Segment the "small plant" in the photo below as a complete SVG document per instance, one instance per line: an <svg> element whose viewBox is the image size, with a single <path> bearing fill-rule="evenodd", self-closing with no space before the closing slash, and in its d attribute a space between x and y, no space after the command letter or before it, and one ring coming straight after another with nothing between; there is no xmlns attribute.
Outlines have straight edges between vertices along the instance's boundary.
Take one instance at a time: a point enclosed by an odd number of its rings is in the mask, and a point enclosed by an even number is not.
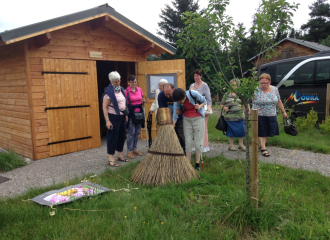
<svg viewBox="0 0 330 240"><path fill-rule="evenodd" d="M330 132L330 117L326 118L325 122L319 125L320 130L324 132Z"/></svg>
<svg viewBox="0 0 330 240"><path fill-rule="evenodd" d="M309 113L308 113L306 117L298 117L295 122L295 126L300 130L304 131L305 130L309 130L315 127L316 124L318 120L317 112L312 108Z"/></svg>
<svg viewBox="0 0 330 240"><path fill-rule="evenodd" d="M10 171L11 170L18 167L26 165L26 164L23 159L23 157L19 155L12 151L1 151L0 154L0 172Z"/></svg>

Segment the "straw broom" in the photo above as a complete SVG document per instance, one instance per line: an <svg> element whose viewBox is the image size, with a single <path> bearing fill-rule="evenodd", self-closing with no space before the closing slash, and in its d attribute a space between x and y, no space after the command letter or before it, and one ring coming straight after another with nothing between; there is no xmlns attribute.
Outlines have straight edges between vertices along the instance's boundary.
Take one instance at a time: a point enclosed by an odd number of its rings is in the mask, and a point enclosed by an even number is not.
<svg viewBox="0 0 330 240"><path fill-rule="evenodd" d="M187 182L194 178L198 178L198 174L192 166L189 160L185 156L178 139L171 121L171 113L169 108L158 109L157 118L158 124L157 135L152 145L147 154L135 170L131 178L131 181L143 185L152 185L157 186L169 183L180 183Z"/></svg>

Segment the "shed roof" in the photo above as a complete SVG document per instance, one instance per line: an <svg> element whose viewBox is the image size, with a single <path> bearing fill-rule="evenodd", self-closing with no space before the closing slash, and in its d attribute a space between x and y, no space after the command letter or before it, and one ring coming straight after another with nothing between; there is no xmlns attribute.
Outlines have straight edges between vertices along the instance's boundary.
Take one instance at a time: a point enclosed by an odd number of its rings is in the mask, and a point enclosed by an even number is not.
<svg viewBox="0 0 330 240"><path fill-rule="evenodd" d="M282 42L286 41L290 41L301 45L321 52L321 51L325 51L330 50L330 47L323 45L319 43L312 42L288 37L283 39L276 44L275 44L268 49L270 49L276 46L281 44ZM248 61L250 61L257 57L258 56L264 53L266 51L264 51L249 59Z"/></svg>
<svg viewBox="0 0 330 240"><path fill-rule="evenodd" d="M120 25L125 27L136 39L137 37L140 44L144 43L149 42L153 43L159 47L165 52L172 54L176 54L176 48L175 48L161 39L144 29L119 13L115 11L115 9L111 7L107 4L104 5L75 13L44 21L22 27L10 30L5 31L0 33L0 38L5 44L9 44L40 35L70 26L78 24L84 22L89 21L106 16L109 16L113 21L106 26L110 28L118 33L127 37L127 33L121 34L116 26ZM113 29L109 25L114 24Z"/></svg>

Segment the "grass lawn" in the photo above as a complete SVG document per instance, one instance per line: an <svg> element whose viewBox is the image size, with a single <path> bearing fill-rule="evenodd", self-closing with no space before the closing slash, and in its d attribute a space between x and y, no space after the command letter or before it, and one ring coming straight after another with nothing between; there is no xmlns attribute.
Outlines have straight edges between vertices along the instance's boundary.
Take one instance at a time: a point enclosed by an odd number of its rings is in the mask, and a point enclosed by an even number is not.
<svg viewBox="0 0 330 240"><path fill-rule="evenodd" d="M156 187L139 186L128 182L137 163L133 163L113 171L109 170L98 176L97 184L114 189L130 188L139 187L129 194L123 191L107 193L93 197L84 198L65 205L55 206L56 215L50 216L51 209L26 200L47 191L64 187L65 183L43 189L32 189L26 195L0 202L0 239L134 239L269 239L330 239L330 179L319 174L301 170L296 170L271 164L259 163L259 187L260 207L257 211L246 202L245 189L245 162L238 160L227 160L221 156L206 159L208 163L199 180L195 180L185 184ZM74 179L69 184L79 183L82 179ZM85 211L75 211L70 209L79 209Z"/></svg>
<svg viewBox="0 0 330 240"><path fill-rule="evenodd" d="M22 156L18 155L12 151L1 151L1 148L0 150L0 172L10 171L10 170L26 165L26 164L24 161Z"/></svg>
<svg viewBox="0 0 330 240"><path fill-rule="evenodd" d="M298 136L291 136L284 133L284 127L281 122L279 125L280 132L280 136L275 136L269 139L266 146L273 146L286 148L290 149L305 150L321 153L330 154L330 132L326 133L321 132L315 128L308 131L299 131ZM214 114L209 117L208 127L209 141L216 142L229 143L228 137L221 132L215 129L215 126L219 118L219 114ZM250 128L250 141L251 139L251 130ZM238 143L238 139L235 139L235 142Z"/></svg>

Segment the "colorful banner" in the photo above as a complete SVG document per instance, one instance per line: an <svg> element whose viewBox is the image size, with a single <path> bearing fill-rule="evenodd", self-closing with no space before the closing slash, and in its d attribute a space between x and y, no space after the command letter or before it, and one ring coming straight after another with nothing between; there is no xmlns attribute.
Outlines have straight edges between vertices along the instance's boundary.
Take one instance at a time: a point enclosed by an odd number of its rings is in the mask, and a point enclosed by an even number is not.
<svg viewBox="0 0 330 240"><path fill-rule="evenodd" d="M70 186L57 190L53 190L42 194L32 199L34 201L42 205L52 206L53 205L58 205L70 202L78 199L83 197L94 196L105 192L112 191L112 190L90 182L84 182L82 183Z"/></svg>

